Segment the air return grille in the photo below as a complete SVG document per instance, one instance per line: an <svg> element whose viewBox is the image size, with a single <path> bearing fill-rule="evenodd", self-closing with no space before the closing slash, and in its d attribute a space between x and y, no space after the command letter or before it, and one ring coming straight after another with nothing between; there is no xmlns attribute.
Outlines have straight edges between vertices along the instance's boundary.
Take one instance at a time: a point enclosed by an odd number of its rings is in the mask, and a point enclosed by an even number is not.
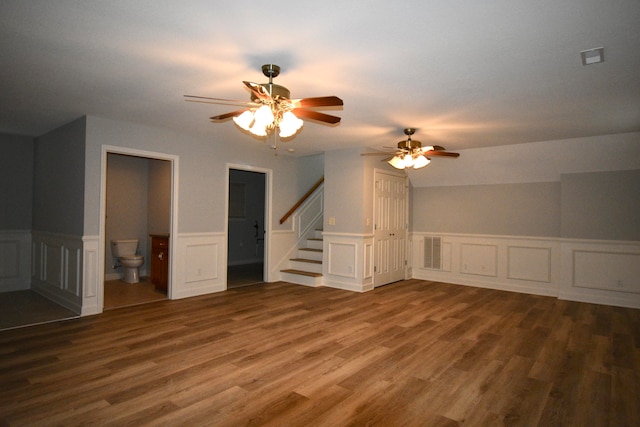
<svg viewBox="0 0 640 427"><path fill-rule="evenodd" d="M441 258L442 237L424 237L424 268L427 268L441 270Z"/></svg>

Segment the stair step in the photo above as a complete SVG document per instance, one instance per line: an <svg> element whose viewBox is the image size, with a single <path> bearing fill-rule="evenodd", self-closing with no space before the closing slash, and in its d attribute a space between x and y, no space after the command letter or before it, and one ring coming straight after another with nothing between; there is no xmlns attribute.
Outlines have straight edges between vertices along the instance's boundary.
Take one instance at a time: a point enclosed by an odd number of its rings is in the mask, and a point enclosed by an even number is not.
<svg viewBox="0 0 640 427"><path fill-rule="evenodd" d="M306 248L311 249L315 249L322 250L323 248L323 239L317 238L308 238L306 242Z"/></svg>
<svg viewBox="0 0 640 427"><path fill-rule="evenodd" d="M289 260L291 261L298 262L303 262L317 264L322 264L322 262L321 260L317 260L301 258L293 258Z"/></svg>
<svg viewBox="0 0 640 427"><path fill-rule="evenodd" d="M315 252L323 252L323 250L322 249L310 248L299 248L299 250Z"/></svg>
<svg viewBox="0 0 640 427"><path fill-rule="evenodd" d="M322 273L315 273L306 271L291 269L285 269L280 271L284 273L296 274L311 277L322 277Z"/></svg>

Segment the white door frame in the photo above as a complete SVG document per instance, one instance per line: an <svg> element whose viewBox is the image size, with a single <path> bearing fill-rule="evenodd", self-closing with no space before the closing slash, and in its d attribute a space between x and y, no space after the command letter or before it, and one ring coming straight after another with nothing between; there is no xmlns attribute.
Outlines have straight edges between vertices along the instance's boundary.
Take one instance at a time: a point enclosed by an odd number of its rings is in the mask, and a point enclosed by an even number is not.
<svg viewBox="0 0 640 427"><path fill-rule="evenodd" d="M176 261L174 247L177 234L178 214L178 184L179 156L163 153L149 151L117 146L102 145L101 162L100 205L100 211L98 247L98 280L96 292L97 296L98 314L104 311L104 300L105 252L106 201L107 161L108 154L117 154L128 155L151 159L166 160L171 162L171 199L170 226L169 253L173 255L170 257L167 296L171 300L173 296L172 287L174 266Z"/></svg>
<svg viewBox="0 0 640 427"><path fill-rule="evenodd" d="M264 224L264 255L263 278L265 282L270 282L270 272L269 261L270 255L271 217L272 205L271 201L272 189L272 170L268 169L233 163L227 163L226 168L225 205L225 241L228 246L229 232L229 193L230 171L231 169L262 173L265 174L265 186L264 193L265 201ZM228 266L228 249L225 253L225 260L224 265Z"/></svg>

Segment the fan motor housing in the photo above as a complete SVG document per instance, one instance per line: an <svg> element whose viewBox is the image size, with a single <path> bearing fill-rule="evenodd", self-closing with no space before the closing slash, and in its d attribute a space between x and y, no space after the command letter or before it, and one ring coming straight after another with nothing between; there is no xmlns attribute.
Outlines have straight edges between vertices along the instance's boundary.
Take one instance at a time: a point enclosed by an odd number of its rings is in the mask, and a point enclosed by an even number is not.
<svg viewBox="0 0 640 427"><path fill-rule="evenodd" d="M422 145L420 141L415 141L410 139L406 141L399 141L397 145L398 149L413 149L420 148Z"/></svg>
<svg viewBox="0 0 640 427"><path fill-rule="evenodd" d="M286 87L279 85L271 83L261 83L260 85L264 87L267 92L274 98L277 96L284 98L290 99L290 91ZM251 98L255 103L258 99L252 92Z"/></svg>

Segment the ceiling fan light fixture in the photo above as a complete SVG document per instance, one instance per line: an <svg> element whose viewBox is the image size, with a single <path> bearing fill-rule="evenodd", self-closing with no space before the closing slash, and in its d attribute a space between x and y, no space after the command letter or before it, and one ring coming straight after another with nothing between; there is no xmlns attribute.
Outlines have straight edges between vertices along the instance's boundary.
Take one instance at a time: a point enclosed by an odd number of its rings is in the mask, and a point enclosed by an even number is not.
<svg viewBox="0 0 640 427"><path fill-rule="evenodd" d="M248 110L238 116L234 117L233 118L234 123L240 127L242 129L246 131L249 131L253 122L254 122L254 116L252 112Z"/></svg>
<svg viewBox="0 0 640 427"><path fill-rule="evenodd" d="M258 137L264 137L278 130L279 135L284 138L291 137L299 131L305 122L293 113L292 110L299 111L299 116L330 124L338 124L341 119L335 116L311 110L313 108L323 107L329 109L343 106L343 100L336 96L327 96L296 99L291 99L289 90L285 87L273 83L273 78L280 74L280 67L274 64L266 64L262 66L262 73L269 78L268 83L256 83L248 81L243 81L243 85L251 91L251 102L246 103L247 108L210 117L211 122L221 122L231 118L238 127ZM225 104L236 105L245 103L237 100L191 95L184 95L187 101L216 104Z"/></svg>
<svg viewBox="0 0 640 427"><path fill-rule="evenodd" d="M414 169L418 169L426 166L431 162L428 158L421 154L422 155L417 156L414 162L413 167Z"/></svg>
<svg viewBox="0 0 640 427"><path fill-rule="evenodd" d="M408 153L404 155L403 162L406 168L407 167L412 167L414 164L413 155L412 157L411 153Z"/></svg>
<svg viewBox="0 0 640 427"><path fill-rule="evenodd" d="M393 167L397 169L405 169L405 165L403 159L397 156L395 156L390 160L387 162Z"/></svg>
<svg viewBox="0 0 640 427"><path fill-rule="evenodd" d="M258 108L254 114L255 125L262 127L266 127L265 128L274 122L274 115L271 109L268 105L263 105Z"/></svg>
<svg viewBox="0 0 640 427"><path fill-rule="evenodd" d="M251 133L257 136L266 136L267 134L267 129L265 126L261 126L256 123L249 130Z"/></svg>
<svg viewBox="0 0 640 427"><path fill-rule="evenodd" d="M282 115L282 119L278 125L280 131L279 135L284 138L289 137L293 135L302 127L304 122L300 119L295 116L291 111L287 111Z"/></svg>

